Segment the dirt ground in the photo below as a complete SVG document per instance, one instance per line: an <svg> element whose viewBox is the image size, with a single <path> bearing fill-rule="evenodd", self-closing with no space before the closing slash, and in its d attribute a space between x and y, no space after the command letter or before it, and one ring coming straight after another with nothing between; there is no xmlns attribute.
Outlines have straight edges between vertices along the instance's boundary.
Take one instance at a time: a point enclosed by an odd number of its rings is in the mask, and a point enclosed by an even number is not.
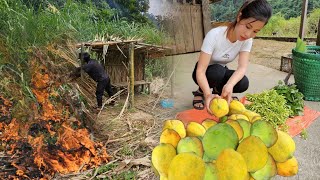
<svg viewBox="0 0 320 180"><path fill-rule="evenodd" d="M280 70L281 60L280 60L283 55L290 53L295 46L295 42L283 42L271 40L267 40L255 39L253 43L253 46L251 54L250 62L256 64L262 65L271 68L275 69Z"/></svg>
<svg viewBox="0 0 320 180"><path fill-rule="evenodd" d="M106 178L111 179L157 179L152 170L150 162L152 149L159 144L159 139L161 131L163 120L174 118L179 107L172 109L164 109L159 106L159 96L162 98L168 96L170 87L166 87L165 91L150 95L144 94L135 94L135 108L126 110L122 114L123 107L126 102L127 94L123 94L117 106L113 107L107 106L99 115L94 123L94 129L91 137L98 141L105 143L108 152L111 157L111 162L96 169L81 174L78 178L83 179L94 177L98 179ZM268 40L255 39L253 45L252 54L250 59L251 63L259 64L271 68L280 70L280 59L282 55L290 53L295 44L291 42L283 42ZM70 175L65 178L70 178Z"/></svg>

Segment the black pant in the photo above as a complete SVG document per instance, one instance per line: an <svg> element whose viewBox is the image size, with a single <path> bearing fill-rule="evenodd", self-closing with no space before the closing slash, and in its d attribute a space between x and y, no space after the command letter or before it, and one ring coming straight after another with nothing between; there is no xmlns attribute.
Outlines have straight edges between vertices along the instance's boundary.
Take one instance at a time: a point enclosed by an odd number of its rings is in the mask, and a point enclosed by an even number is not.
<svg viewBox="0 0 320 180"><path fill-rule="evenodd" d="M206 71L206 75L210 88L213 88L213 92L211 93L221 95L223 86L225 85L235 71L236 70L229 70L228 68L218 64L212 64L214 65L209 65ZM247 90L249 86L249 82L248 78L245 76L234 86L233 91L233 93L241 93ZM196 64L192 75L194 81L197 85L196 74L197 64ZM200 91L202 92L202 91L199 86Z"/></svg>
<svg viewBox="0 0 320 180"><path fill-rule="evenodd" d="M110 81L110 78L108 78L101 81L98 81L96 89L96 94L97 104L100 108L102 105L102 97L104 93L105 90L108 93L109 97L113 96L114 94Z"/></svg>

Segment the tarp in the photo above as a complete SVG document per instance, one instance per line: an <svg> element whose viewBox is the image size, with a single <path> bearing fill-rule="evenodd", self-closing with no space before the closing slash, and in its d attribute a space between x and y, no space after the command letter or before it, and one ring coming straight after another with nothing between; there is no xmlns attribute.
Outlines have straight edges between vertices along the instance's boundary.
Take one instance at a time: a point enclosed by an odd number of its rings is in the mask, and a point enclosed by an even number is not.
<svg viewBox="0 0 320 180"><path fill-rule="evenodd" d="M306 106L305 105L303 116L296 116L287 120L286 123L289 127L288 132L289 133L291 137L293 137L299 134L305 129L311 125L320 115L320 112L313 110ZM205 119L211 119L218 122L219 120L218 118L208 113L206 109L200 110L192 109L191 109L181 112L180 112L176 115L176 119L182 120L181 121L185 124L186 124L190 122L196 122L201 124ZM245 98L241 98L241 102L246 103Z"/></svg>
<svg viewBox="0 0 320 180"><path fill-rule="evenodd" d="M289 134L293 137L301 133L302 131L308 127L320 116L320 112L313 110L306 106L304 108L304 115L302 116L296 116L287 120L286 123L289 127L288 132L289 130Z"/></svg>

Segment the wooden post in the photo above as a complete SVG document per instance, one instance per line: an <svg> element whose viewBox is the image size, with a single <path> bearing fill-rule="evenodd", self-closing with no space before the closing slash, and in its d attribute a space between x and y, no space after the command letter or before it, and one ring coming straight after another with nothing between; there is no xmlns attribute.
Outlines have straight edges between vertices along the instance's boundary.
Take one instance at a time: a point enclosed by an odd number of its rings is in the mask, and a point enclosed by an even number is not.
<svg viewBox="0 0 320 180"><path fill-rule="evenodd" d="M82 42L81 47L81 48L80 52L81 50L80 55L80 68L81 66L82 67L83 63L84 63L83 54L84 45ZM81 80L83 80L83 72L82 68L80 69L80 72Z"/></svg>
<svg viewBox="0 0 320 180"><path fill-rule="evenodd" d="M305 36L305 25L307 14L308 4L308 0L303 0L302 12L301 17L300 28L299 35L300 39L302 39L303 40Z"/></svg>
<svg viewBox="0 0 320 180"><path fill-rule="evenodd" d="M319 18L318 27L317 38L316 45L319 46L320 46L320 20Z"/></svg>
<svg viewBox="0 0 320 180"><path fill-rule="evenodd" d="M131 42L129 48L129 64L130 70L129 74L130 76L129 97L130 108L134 108L134 80L135 82L134 75L134 47L135 47L134 43Z"/></svg>
<svg viewBox="0 0 320 180"><path fill-rule="evenodd" d="M211 30L211 20L210 13L211 15L210 11L209 0L202 0L202 19L203 23L204 37L207 33L207 32Z"/></svg>

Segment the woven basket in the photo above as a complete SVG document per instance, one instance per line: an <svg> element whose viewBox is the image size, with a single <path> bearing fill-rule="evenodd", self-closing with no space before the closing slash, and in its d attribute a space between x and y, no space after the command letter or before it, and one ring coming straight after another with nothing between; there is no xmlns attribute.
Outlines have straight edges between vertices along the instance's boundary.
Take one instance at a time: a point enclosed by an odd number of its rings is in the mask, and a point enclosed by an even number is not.
<svg viewBox="0 0 320 180"><path fill-rule="evenodd" d="M294 49L292 50L293 58L293 75L294 73L295 85L296 83L298 89L302 92L305 98L305 100L312 101L320 101L320 46L307 46L307 52L305 53L298 52Z"/></svg>

